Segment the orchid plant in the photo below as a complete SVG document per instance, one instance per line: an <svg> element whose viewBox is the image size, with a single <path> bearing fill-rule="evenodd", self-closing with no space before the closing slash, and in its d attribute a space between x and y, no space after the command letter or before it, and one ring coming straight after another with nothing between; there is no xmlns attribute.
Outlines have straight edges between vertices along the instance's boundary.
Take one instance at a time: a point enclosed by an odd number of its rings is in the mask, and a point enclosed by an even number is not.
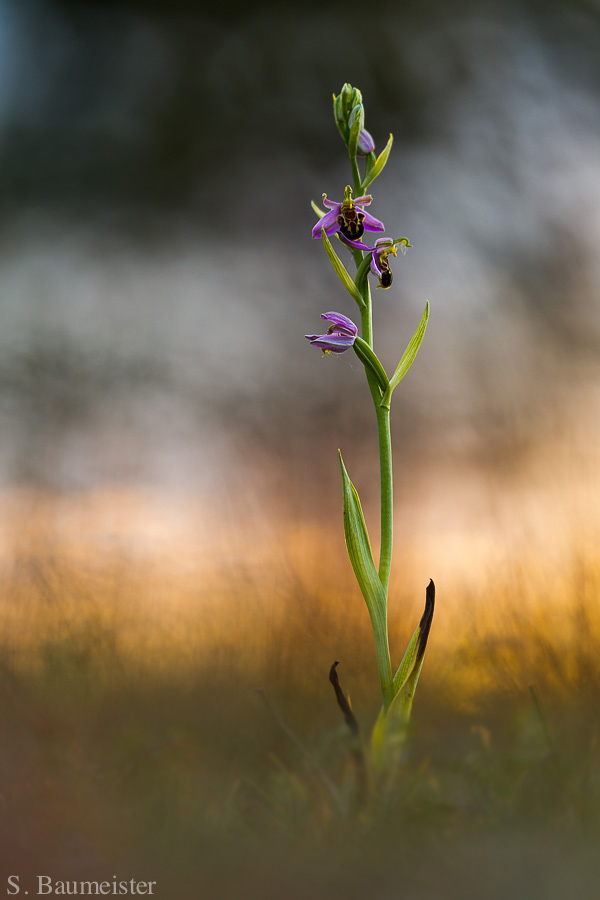
<svg viewBox="0 0 600 900"><path fill-rule="evenodd" d="M374 635L375 651L382 697L382 708L373 732L372 745L374 757L381 760L393 737L403 733L410 716L414 694L421 671L434 608L435 588L431 580L426 590L425 610L394 675L388 639L388 594L393 544L393 491L390 413L392 395L411 367L424 336L429 316L429 303L418 326L390 379L374 350L370 275L376 277L378 289L389 290L393 279L390 257L396 257L399 249L403 255L411 245L406 237L395 238L378 236L372 247L364 242L368 232L376 234L385 231L384 224L365 210L373 200L366 190L382 172L388 160L393 141L392 134L378 157L373 139L364 126L364 109L361 91L346 83L333 103L335 121L349 154L353 184L345 187L343 201L333 201L322 195L323 210L313 202L312 207L319 218L312 230L312 238L322 240L328 256L341 282L358 306L361 324L360 329L350 318L338 312L324 312L321 318L330 323L326 333L305 335L311 344L326 353L341 354L352 348L363 365L375 409L379 441L381 526L379 564L375 563L358 493L348 474L340 452L343 487L343 514L345 538L350 561L369 613ZM355 264L356 272L353 278L332 244L344 244ZM330 676L339 700L340 691L335 672L335 663Z"/></svg>

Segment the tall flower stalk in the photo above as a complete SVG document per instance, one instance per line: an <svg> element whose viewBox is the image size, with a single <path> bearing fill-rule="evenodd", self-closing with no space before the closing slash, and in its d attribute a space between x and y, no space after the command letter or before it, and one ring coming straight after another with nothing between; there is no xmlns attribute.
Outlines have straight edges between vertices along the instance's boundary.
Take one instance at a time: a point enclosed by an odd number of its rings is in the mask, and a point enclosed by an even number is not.
<svg viewBox="0 0 600 900"><path fill-rule="evenodd" d="M349 476L340 453L343 488L343 513L346 544L351 564L368 609L374 634L375 651L382 697L382 709L374 729L372 743L375 756L381 760L391 739L401 733L410 716L414 694L420 674L433 614L435 590L432 580L426 590L425 611L394 673L388 635L388 597L393 548L393 482L390 416L392 394L407 373L415 358L425 333L429 315L428 302L418 327L408 344L392 376L388 376L374 349L372 299L369 276L376 276L378 288L386 290L393 284L390 256L397 257L397 248L404 254L411 245L407 238L378 237L372 246L365 242L369 232L384 232L384 224L364 210L374 199L366 190L382 172L388 160L393 141L392 134L380 154L376 156L373 138L364 128L364 109L361 92L346 83L338 96L334 96L334 118L348 151L353 185L345 185L343 201L331 201L323 193L324 210L314 203L313 208L319 218L312 231L313 238L321 240L341 282L358 306L360 317L360 329L345 315L331 311L321 317L331 323L325 335L305 335L312 345L322 349L324 354L345 352L352 348L364 366L368 385L375 409L378 434L380 473L380 552L378 566L374 560L358 493ZM347 255L349 250L356 272L353 277L338 254ZM359 159L365 159L362 174Z"/></svg>

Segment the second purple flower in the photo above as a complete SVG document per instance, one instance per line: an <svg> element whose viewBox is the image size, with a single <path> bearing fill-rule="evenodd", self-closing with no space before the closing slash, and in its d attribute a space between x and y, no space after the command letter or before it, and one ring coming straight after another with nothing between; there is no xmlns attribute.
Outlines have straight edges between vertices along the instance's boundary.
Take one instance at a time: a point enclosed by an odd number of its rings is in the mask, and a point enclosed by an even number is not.
<svg viewBox="0 0 600 900"><path fill-rule="evenodd" d="M328 329L327 333L319 335L305 335L312 345L321 349L326 353L341 353L353 346L358 333L358 328L350 319L343 315L335 312L329 312L321 315L321 318L332 323Z"/></svg>
<svg viewBox="0 0 600 900"><path fill-rule="evenodd" d="M341 241L351 248L372 253L370 265L371 272L379 278L379 287L386 289L392 285L393 276L388 258L390 254L397 258L397 247L399 247L403 256L408 246L412 246L405 237L397 242L389 238L381 237L376 240L374 247L369 247L361 242L349 240L342 236Z"/></svg>

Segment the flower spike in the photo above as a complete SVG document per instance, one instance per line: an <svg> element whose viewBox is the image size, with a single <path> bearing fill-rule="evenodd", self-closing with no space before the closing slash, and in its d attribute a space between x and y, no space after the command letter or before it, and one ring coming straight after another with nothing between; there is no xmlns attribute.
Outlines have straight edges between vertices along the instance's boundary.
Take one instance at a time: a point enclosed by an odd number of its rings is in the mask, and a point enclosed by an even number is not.
<svg viewBox="0 0 600 900"><path fill-rule="evenodd" d="M323 313L321 318L329 324L326 333L304 335L307 340L326 354L340 354L351 348L364 367L376 412L379 450L380 498L379 562L376 566L358 493L340 457L343 486L343 523L348 555L371 619L383 707L373 733L372 760L376 771L388 766L390 775L395 773L404 741L414 693L420 673L433 610L434 588L431 581L426 592L426 610L407 648L395 676L392 668L388 635L387 612L393 545L393 519L394 509L390 417L392 393L409 371L424 336L429 314L428 303L419 325L390 379L374 348L372 298L369 273L375 275L380 289L389 289L393 279L391 259L411 246L406 237L393 238L382 235L385 226L366 211L372 200L367 188L381 173L387 162L393 143L392 135L377 157L373 138L365 128L365 111L361 92L346 82L338 95L333 95L333 111L336 125L348 151L352 186L346 186L342 201L329 200L326 194L322 194L322 205L311 204L319 220L312 229L312 239L320 239L340 281L356 302L360 312L360 328L344 315L336 312ZM336 251L333 236L350 249L356 272L353 277ZM334 662L329 677L345 715L348 709L337 680ZM355 729L355 719L345 719ZM371 241L368 232L378 232Z"/></svg>

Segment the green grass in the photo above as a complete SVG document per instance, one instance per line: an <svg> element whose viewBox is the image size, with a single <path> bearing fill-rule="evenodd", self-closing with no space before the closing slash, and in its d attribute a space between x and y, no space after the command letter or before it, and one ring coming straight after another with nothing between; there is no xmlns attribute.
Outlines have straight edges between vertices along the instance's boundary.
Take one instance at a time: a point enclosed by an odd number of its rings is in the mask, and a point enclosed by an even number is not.
<svg viewBox="0 0 600 900"><path fill-rule="evenodd" d="M600 703L597 606L600 567L595 556L576 554L560 573L514 558L491 579L485 566L442 590L406 748L396 773L361 797L351 742L327 679L330 663L338 657L341 682L350 691L365 741L379 709L369 623L344 562L324 576L307 570L306 557L322 549L321 537L295 547L265 580L248 571L207 573L205 580L119 557L88 557L57 543L24 547L5 571L0 671L3 870L26 879L42 873L64 880L131 878L158 881L156 896L167 898L416 898L595 898L598 894L600 819ZM391 631L399 648L421 603L397 590Z"/></svg>

